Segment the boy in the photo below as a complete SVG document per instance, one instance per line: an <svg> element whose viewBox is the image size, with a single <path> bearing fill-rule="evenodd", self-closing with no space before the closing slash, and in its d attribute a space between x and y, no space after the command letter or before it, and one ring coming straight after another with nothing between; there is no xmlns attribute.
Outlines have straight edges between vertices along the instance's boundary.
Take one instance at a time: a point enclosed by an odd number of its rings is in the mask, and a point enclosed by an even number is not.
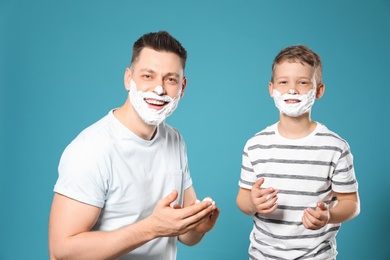
<svg viewBox="0 0 390 260"><path fill-rule="evenodd" d="M250 236L249 259L336 259L337 252L335 238L341 223L356 217L360 211L360 204L357 190L358 186L354 171L353 160L348 143L322 124L311 120L310 113L314 100L322 97L325 89L322 79L322 67L320 57L306 46L298 45L285 48L275 57L272 67L272 77L269 86L269 92L280 112L280 120L258 133L247 142L243 151L241 175L239 182L239 189L236 202L240 210L246 214L253 215L254 225Z"/></svg>

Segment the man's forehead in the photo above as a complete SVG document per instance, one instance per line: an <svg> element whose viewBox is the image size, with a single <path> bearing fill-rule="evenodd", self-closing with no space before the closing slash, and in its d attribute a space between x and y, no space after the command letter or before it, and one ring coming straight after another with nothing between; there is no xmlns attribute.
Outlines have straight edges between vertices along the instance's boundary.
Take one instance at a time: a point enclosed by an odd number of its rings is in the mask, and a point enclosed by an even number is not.
<svg viewBox="0 0 390 260"><path fill-rule="evenodd" d="M142 73L142 72L147 73L154 74L158 74L159 72L154 70L154 69L147 67L139 67L141 68L137 69L138 71ZM169 70L162 72L166 75L180 77L184 74L180 71L168 71Z"/></svg>

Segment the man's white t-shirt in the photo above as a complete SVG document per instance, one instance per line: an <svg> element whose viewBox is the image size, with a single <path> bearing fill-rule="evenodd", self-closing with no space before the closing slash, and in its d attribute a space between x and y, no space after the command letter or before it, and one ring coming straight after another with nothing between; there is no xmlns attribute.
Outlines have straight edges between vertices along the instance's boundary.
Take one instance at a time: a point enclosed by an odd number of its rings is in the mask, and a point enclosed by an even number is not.
<svg viewBox="0 0 390 260"><path fill-rule="evenodd" d="M101 208L101 213L98 220L92 230L111 231L136 222L150 216L158 201L168 195L174 189L178 190L180 200L182 200L183 191L192 185L192 180L188 169L186 147L183 139L179 132L164 122L159 125L155 137L149 141L140 138L119 122L114 115L112 110L103 118L80 133L66 148L61 158L59 166L59 177L53 191L81 202ZM168 260L176 259L177 243L177 237L153 239L120 259L161 259Z"/></svg>

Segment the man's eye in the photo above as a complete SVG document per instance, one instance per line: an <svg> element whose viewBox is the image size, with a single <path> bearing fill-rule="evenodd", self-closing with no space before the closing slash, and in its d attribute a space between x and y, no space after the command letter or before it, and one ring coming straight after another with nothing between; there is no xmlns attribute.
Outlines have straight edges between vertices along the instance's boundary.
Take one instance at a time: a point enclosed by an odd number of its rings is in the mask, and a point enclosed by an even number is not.
<svg viewBox="0 0 390 260"><path fill-rule="evenodd" d="M144 74L146 75L143 75L143 78L147 79L151 79L152 77L152 76L148 74Z"/></svg>
<svg viewBox="0 0 390 260"><path fill-rule="evenodd" d="M167 81L170 83L177 83L178 82L176 78L170 77L166 79L168 80Z"/></svg>

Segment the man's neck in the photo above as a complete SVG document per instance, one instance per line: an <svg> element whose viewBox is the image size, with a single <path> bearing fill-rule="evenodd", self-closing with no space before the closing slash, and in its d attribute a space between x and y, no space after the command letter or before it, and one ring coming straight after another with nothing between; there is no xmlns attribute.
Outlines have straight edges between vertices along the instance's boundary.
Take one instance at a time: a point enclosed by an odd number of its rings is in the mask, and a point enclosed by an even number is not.
<svg viewBox="0 0 390 260"><path fill-rule="evenodd" d="M127 100L125 104L121 107L119 108L114 111L114 116L126 127L135 134L141 138L145 140L150 140L154 137L157 130L157 126L151 125L146 124L138 115L128 100Z"/></svg>

